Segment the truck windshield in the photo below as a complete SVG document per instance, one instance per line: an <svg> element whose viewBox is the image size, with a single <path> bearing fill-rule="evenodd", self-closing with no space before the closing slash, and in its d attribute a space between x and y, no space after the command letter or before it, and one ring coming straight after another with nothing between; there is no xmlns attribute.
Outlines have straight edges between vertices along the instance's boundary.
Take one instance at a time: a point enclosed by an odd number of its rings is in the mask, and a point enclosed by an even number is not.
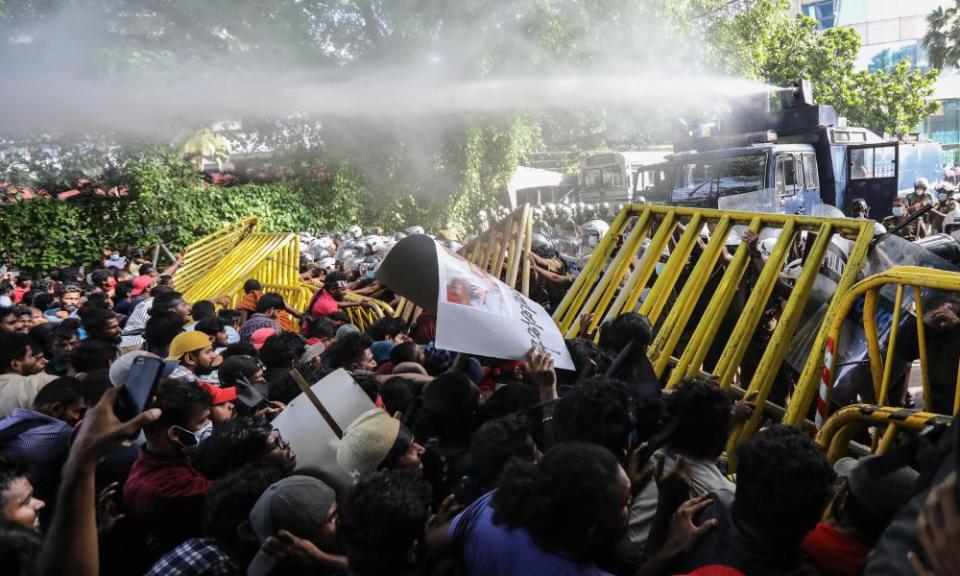
<svg viewBox="0 0 960 576"><path fill-rule="evenodd" d="M763 189L766 164L766 154L762 153L745 154L722 158L717 158L678 165L674 185L672 200L678 201L734 195Z"/></svg>

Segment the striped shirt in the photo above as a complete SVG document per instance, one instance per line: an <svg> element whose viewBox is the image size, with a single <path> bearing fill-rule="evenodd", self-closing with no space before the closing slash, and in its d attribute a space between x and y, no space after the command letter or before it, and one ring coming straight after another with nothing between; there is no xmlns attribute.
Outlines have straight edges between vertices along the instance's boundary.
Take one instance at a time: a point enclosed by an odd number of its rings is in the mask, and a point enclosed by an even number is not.
<svg viewBox="0 0 960 576"><path fill-rule="evenodd" d="M144 341L142 333L149 318L149 313L154 299L150 297L138 304L129 317L124 328L124 332L140 331L138 335L123 336L120 347L125 348L136 346L142 346Z"/></svg>

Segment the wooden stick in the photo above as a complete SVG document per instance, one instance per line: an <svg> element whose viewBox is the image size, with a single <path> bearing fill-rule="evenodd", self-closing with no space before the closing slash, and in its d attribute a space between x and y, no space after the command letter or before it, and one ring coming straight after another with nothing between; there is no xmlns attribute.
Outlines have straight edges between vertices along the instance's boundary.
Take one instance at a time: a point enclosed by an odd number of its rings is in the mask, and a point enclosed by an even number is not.
<svg viewBox="0 0 960 576"><path fill-rule="evenodd" d="M342 439L343 435L343 431L335 420L319 399L314 393L301 374L298 369L293 369L288 373L298 385L302 391L315 407L338 438Z"/></svg>

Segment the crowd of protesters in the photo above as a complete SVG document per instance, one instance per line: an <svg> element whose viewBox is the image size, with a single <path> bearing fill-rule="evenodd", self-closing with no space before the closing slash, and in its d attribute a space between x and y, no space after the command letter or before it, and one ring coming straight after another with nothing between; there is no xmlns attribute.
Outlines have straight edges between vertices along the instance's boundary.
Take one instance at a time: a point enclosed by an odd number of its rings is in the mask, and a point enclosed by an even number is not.
<svg viewBox="0 0 960 576"><path fill-rule="evenodd" d="M0 289L0 560L3 574L137 575L400 574L535 575L667 574L750 575L960 574L956 434L950 430L924 436L886 456L840 460L833 467L808 434L796 429L769 425L738 449L735 477L727 467L726 434L754 410L748 402L734 401L711 378L686 378L674 391L642 391L617 364L643 354L652 330L644 317L630 312L600 326L598 337L567 341L577 371L555 371L548 353L532 349L524 361L506 361L449 352L435 346L436 317L424 311L411 327L387 317L362 331L350 323L341 293L354 279L337 272L316 274L320 288L305 310L296 310L251 279L235 309L225 301L185 302L175 283L177 263L162 271L135 256L117 266L111 255L88 275L66 268L35 282L23 271ZM375 406L344 428L332 465L341 468L353 485L301 472L296 452L271 424L301 392L296 373L312 384L338 369L346 369ZM143 411L120 419L117 400L138 358L164 358L164 371ZM240 399L251 390L264 399L253 405Z"/></svg>

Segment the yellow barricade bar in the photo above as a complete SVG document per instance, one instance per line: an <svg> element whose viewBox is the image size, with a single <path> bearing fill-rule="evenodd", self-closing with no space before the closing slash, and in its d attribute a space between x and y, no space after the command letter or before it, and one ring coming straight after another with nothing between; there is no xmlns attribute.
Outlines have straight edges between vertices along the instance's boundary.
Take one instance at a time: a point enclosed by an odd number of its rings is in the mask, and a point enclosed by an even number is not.
<svg viewBox="0 0 960 576"><path fill-rule="evenodd" d="M531 248L533 224L532 210L529 204L524 204L462 247L458 253L469 261L525 295L529 295L530 274L529 255Z"/></svg>
<svg viewBox="0 0 960 576"><path fill-rule="evenodd" d="M786 424L799 425L807 416L818 390L816 424L819 429L829 415L832 392L836 373L836 360L839 350L834 348L840 340L841 331L847 317L862 297L864 302L863 315L872 384L876 403L881 406L887 406L901 321L904 296L909 288L913 298L925 409L930 413L931 401L929 374L930 360L927 356L922 289L928 289L958 293L956 302L960 303L960 273L903 265L869 277L857 283L844 296L839 306L826 317L825 324L829 328L825 344L828 361L819 372L814 365L805 367L804 374L808 376L799 382L797 393L792 397L784 420ZM877 302L880 290L889 286L896 287L893 316L885 357L882 355L876 318ZM960 409L960 386L954 392L953 415ZM960 382L960 367L958 367L958 382Z"/></svg>
<svg viewBox="0 0 960 576"><path fill-rule="evenodd" d="M939 425L949 426L952 421L952 417L914 410L863 404L857 404L845 407L828 418L816 438L817 443L824 449L831 464L847 454L849 445L854 436L871 427L886 429L883 435L884 440L873 452L881 455L890 447L899 432L919 432L930 426Z"/></svg>
<svg viewBox="0 0 960 576"><path fill-rule="evenodd" d="M243 239L259 230L259 219L255 216L250 216L225 226L201 238L184 248L183 253L183 262L174 276L178 290L182 292L187 292L215 265L239 244Z"/></svg>
<svg viewBox="0 0 960 576"><path fill-rule="evenodd" d="M705 373L714 375L726 390L737 382L762 405L785 406L785 397L770 398L772 387L802 319L821 268L829 266L827 258L835 234L852 242L843 271L831 269L837 274L836 289L829 295L828 316L840 305L842 295L853 285L868 251L874 230L873 221L648 205L630 205L619 213L553 316L565 336L572 339L580 332L580 319L594 315L588 331L594 334L600 325L626 312L636 311L648 318L655 331L648 353L657 375L673 388L685 377ZM787 263L802 256L794 253L794 241L803 233L806 237L802 271L784 299L777 323L750 374L743 371L744 359ZM726 247L727 238L736 228L759 233L765 229L777 230L779 237L762 265L743 241L730 253ZM731 464L735 466L736 447L756 431L766 414L758 409L749 421L734 428L727 446ZM721 329L730 308L750 271L755 279L738 318L728 319L734 327ZM819 326L806 366L821 363L827 325ZM700 237L708 229L710 238Z"/></svg>
<svg viewBox="0 0 960 576"><path fill-rule="evenodd" d="M295 234L250 234L214 263L205 274L184 292L184 300L191 302L210 299L220 296L233 296L241 289L244 282L249 279L255 279L264 284L286 287L299 287L299 240Z"/></svg>
<svg viewBox="0 0 960 576"><path fill-rule="evenodd" d="M375 304L380 311L380 317L386 317L395 318L397 315L392 306L386 302L370 297L350 292L344 292L344 300L351 302L369 302Z"/></svg>

